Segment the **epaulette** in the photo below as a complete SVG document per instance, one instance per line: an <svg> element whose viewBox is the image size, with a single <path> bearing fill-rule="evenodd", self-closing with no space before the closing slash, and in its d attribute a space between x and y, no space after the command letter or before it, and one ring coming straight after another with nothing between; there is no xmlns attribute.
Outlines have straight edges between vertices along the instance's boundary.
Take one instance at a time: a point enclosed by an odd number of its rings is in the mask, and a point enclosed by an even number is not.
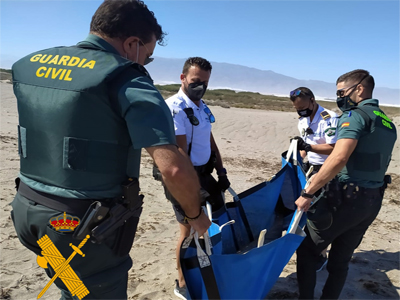
<svg viewBox="0 0 400 300"><path fill-rule="evenodd" d="M327 111L322 111L320 114L323 119L325 120L332 117L330 115Z"/></svg>

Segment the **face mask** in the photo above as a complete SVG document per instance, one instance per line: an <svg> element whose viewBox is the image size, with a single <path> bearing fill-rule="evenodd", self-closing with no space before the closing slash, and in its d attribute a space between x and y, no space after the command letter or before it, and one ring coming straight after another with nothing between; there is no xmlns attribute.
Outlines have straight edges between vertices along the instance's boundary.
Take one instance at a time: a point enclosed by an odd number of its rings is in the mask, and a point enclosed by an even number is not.
<svg viewBox="0 0 400 300"><path fill-rule="evenodd" d="M186 89L186 93L190 100L195 101L199 101L203 96L206 91L207 87L207 85L203 82L195 82L197 83L192 83L188 85Z"/></svg>
<svg viewBox="0 0 400 300"><path fill-rule="evenodd" d="M312 115L314 106L314 104L312 109L309 109L309 108L302 110L297 110L298 115L301 117L308 117Z"/></svg>
<svg viewBox="0 0 400 300"><path fill-rule="evenodd" d="M351 100L350 95L348 95L343 97L338 97L336 101L337 103L338 108L343 112L348 110L358 105L359 104Z"/></svg>

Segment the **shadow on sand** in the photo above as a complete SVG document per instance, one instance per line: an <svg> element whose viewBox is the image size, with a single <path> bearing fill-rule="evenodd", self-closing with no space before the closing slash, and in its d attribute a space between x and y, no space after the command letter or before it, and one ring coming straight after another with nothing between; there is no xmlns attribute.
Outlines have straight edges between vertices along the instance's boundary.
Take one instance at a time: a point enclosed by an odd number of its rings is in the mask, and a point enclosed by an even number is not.
<svg viewBox="0 0 400 300"><path fill-rule="evenodd" d="M394 252L387 252L383 250L376 250L372 251L363 251L355 253L349 265L349 271L346 283L341 294L340 299L400 299L400 287L394 285L388 276L388 272L395 270L399 271L400 255L400 251ZM265 299L298 299L298 294L296 273L292 273L285 277L280 277ZM317 274L317 282L315 290L315 298L318 299L321 295L323 286L328 276L326 268Z"/></svg>

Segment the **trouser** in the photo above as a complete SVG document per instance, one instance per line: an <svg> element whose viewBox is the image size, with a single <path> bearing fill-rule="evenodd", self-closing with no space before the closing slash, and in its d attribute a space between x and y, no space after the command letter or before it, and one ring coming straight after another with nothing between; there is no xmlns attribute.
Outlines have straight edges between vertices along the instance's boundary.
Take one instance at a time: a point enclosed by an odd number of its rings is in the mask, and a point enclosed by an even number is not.
<svg viewBox="0 0 400 300"><path fill-rule="evenodd" d="M224 202L221 189L219 188L218 183L213 176L209 173L203 173L197 172L201 187L210 195L203 200L210 203L212 207L212 212L219 210L224 204ZM179 203L172 195L168 190L164 184L164 190L166 198L171 201L174 208L175 214L178 222L183 223L187 223L187 221L184 221L184 217L182 214L181 209ZM203 206L206 203L202 203Z"/></svg>
<svg viewBox="0 0 400 300"><path fill-rule="evenodd" d="M337 210L332 212L325 210L326 214L327 222L320 222L312 223L309 219L305 230L307 235L297 251L297 277L299 288L299 299L313 299L316 280L316 266L319 254L331 243L331 248L327 268L329 275L323 289L321 299L338 299L343 288L348 272L348 266L354 251L361 242L364 234L379 212L382 202L382 192L378 189L363 189L357 194L356 199L344 200ZM326 199L322 198L318 203L314 213L318 213L326 207L325 203Z"/></svg>
<svg viewBox="0 0 400 300"><path fill-rule="evenodd" d="M90 292L84 299L127 299L127 289L128 271L132 265L132 259L127 255L120 257L115 255L111 249L116 240L116 236L114 233L101 244L94 244L89 240L82 246L81 250L85 256L76 254L69 263L69 265ZM57 231L50 224L50 219L61 215L61 219L64 212L52 209L39 204L24 197L17 193L12 203L12 208L11 215L18 237L22 244L37 255L41 255L42 248L36 242L46 234L66 261L74 251L69 244L71 243L77 247L81 241L72 238L73 232L63 232ZM59 277L54 282L61 291L61 299L78 299L75 295L74 297ZM48 264L46 272L50 279L55 275L53 268ZM72 216L81 219L83 215Z"/></svg>

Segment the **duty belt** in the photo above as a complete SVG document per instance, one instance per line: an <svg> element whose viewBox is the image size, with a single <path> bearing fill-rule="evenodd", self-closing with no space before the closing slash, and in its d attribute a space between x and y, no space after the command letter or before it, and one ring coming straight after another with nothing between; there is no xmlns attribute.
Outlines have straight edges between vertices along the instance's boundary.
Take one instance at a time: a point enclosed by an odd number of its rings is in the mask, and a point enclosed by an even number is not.
<svg viewBox="0 0 400 300"><path fill-rule="evenodd" d="M24 197L37 203L52 209L64 212L67 212L74 215L84 215L87 210L92 203L96 201L108 202L112 199L86 199L68 198L50 194L33 189L28 186L21 181L20 180L18 188L18 193Z"/></svg>

